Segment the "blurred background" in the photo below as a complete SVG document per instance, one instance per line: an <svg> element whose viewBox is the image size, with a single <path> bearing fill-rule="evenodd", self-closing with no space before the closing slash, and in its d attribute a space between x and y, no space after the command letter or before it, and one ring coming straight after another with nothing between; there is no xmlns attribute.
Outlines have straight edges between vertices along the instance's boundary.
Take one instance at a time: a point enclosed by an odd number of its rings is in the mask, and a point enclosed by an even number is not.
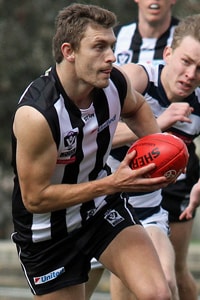
<svg viewBox="0 0 200 300"><path fill-rule="evenodd" d="M135 19L137 15L137 6L133 0L102 0L78 1L56 0L14 0L10 1L4 0L0 0L0 97L0 239L10 239L10 235L12 231L11 208L11 193L13 176L11 170L10 162L11 158L10 131L13 112L21 94L27 85L47 69L53 62L52 58L51 43L54 32L54 20L59 10L68 5L74 2L96 4L115 12L120 23L128 23ZM181 18L187 15L196 13L200 13L200 0L178 0L173 11L174 16ZM195 224L193 240L200 240L199 226ZM200 224L200 218L196 217L196 223ZM197 138L197 147L199 143Z"/></svg>

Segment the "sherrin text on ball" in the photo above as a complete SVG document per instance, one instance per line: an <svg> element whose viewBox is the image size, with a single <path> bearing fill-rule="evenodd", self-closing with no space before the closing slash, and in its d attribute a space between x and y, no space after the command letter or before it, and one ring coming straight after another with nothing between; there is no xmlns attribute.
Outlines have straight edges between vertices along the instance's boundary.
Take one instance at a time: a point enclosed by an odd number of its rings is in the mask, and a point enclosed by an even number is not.
<svg viewBox="0 0 200 300"><path fill-rule="evenodd" d="M157 177L164 176L169 179L176 179L185 169L187 165L189 156L187 148L184 142L179 138L171 134L165 133L158 133L154 134L148 135L138 140L129 148L128 153L132 152L134 150L137 152L130 165L133 170L143 167L151 163L155 163L156 168L149 173L147 177Z"/></svg>

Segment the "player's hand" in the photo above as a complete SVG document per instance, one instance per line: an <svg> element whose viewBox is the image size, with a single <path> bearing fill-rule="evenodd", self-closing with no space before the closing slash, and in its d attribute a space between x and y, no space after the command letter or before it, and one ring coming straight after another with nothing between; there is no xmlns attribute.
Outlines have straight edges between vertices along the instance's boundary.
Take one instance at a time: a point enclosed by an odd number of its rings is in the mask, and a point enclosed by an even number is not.
<svg viewBox="0 0 200 300"><path fill-rule="evenodd" d="M186 208L181 214L179 217L180 220L185 219L183 218L190 219L191 219L195 210L200 204L200 178L199 180L193 187L190 194L190 200L189 204Z"/></svg>
<svg viewBox="0 0 200 300"><path fill-rule="evenodd" d="M113 173L115 187L116 187L118 191L131 192L144 192L153 191L166 187L171 181L166 179L164 176L155 178L149 178L148 176L149 172L153 170L156 167L154 163L150 164L146 166L136 170L132 170L130 167L131 160L133 159L136 154L136 151L133 151L125 156L124 160L120 164L118 169Z"/></svg>
<svg viewBox="0 0 200 300"><path fill-rule="evenodd" d="M195 207L190 204L191 205L187 205L189 206L183 211L179 217L179 220L187 219L188 220L192 218L194 210L195 210Z"/></svg>
<svg viewBox="0 0 200 300"><path fill-rule="evenodd" d="M191 123L192 122L189 117L192 112L193 112L193 108L187 103L183 102L173 102L175 103L171 103L169 107L157 118L158 124L159 122L159 127L164 131L171 127L172 125L178 121L183 122Z"/></svg>

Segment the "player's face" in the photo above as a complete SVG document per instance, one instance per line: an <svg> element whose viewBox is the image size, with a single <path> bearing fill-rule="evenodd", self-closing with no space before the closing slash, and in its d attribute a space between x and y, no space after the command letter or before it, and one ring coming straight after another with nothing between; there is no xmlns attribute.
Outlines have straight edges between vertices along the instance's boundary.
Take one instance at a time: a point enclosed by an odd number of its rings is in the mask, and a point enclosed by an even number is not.
<svg viewBox="0 0 200 300"><path fill-rule="evenodd" d="M169 46L164 52L164 57L166 64L165 71L166 69L165 76L165 85L167 85L166 90L170 91L174 98L179 98L179 100L188 96L193 92L196 87L200 86L200 42L189 36L186 36L181 42L179 46L173 51Z"/></svg>
<svg viewBox="0 0 200 300"><path fill-rule="evenodd" d="M139 10L139 14L142 19L142 20L146 20L146 22L151 23L153 26L154 22L156 24L160 22L163 22L166 17L170 13L171 15L171 8L174 3L175 5L176 0L134 0L138 5Z"/></svg>
<svg viewBox="0 0 200 300"><path fill-rule="evenodd" d="M106 29L99 26L94 28L94 27L89 26L86 31L84 36L80 43L80 47L75 53L75 68L78 79L94 87L103 88L107 87L109 83L110 74L112 69L112 65L115 61L115 57L113 51L113 49L116 39L112 29Z"/></svg>

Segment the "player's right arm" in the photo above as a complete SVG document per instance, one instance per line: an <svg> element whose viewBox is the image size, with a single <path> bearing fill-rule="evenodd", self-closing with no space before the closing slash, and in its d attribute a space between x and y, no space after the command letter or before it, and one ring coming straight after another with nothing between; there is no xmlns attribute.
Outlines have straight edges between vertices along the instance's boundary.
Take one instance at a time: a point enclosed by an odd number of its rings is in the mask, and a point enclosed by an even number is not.
<svg viewBox="0 0 200 300"><path fill-rule="evenodd" d="M13 127L14 133L17 140L16 162L23 202L27 210L33 213L44 213L63 209L81 203L86 202L99 196L110 194L117 192L130 191L152 191L168 185L165 177L155 178L144 178L144 174L149 172L153 168L152 164L139 170L132 171L129 165L134 153L127 155L125 159L115 173L105 178L93 181L77 184L52 184L51 179L57 160L57 149L50 129L46 120L42 114L33 108L28 106L23 106L18 109L15 116Z"/></svg>

